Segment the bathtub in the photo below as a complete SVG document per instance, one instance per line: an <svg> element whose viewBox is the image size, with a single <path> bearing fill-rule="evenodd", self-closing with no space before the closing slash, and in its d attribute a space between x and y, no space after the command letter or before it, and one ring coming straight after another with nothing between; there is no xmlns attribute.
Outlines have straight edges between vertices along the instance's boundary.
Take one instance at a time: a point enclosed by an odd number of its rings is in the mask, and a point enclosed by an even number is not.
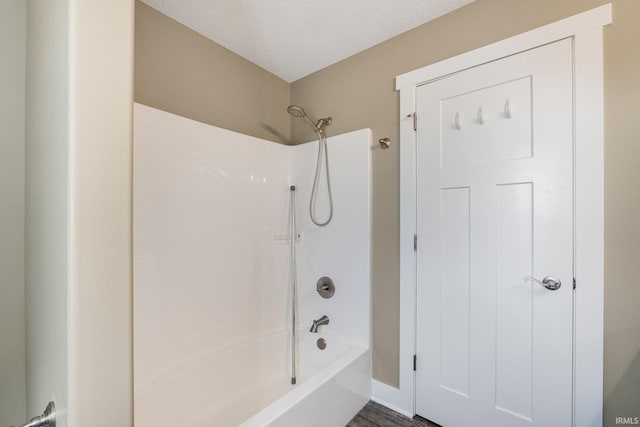
<svg viewBox="0 0 640 427"><path fill-rule="evenodd" d="M338 336L321 333L313 334L302 328L299 333L297 385L290 385L289 334L285 332L275 333L256 342L242 344L223 353L193 361L136 390L135 395L135 427L209 427L342 427L370 400L371 356L369 348ZM319 338L325 338L327 345L325 350L318 349L315 342Z"/></svg>

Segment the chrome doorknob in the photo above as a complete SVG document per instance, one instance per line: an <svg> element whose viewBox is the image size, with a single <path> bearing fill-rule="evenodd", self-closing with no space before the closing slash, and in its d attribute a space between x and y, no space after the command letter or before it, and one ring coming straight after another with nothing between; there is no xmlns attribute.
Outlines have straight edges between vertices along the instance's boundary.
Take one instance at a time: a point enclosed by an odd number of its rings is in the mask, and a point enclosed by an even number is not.
<svg viewBox="0 0 640 427"><path fill-rule="evenodd" d="M558 290L561 286L561 280L553 276L548 276L544 277L541 281L533 277L528 276L528 277L523 278L523 281L527 281L530 280L537 283L546 288L553 291Z"/></svg>

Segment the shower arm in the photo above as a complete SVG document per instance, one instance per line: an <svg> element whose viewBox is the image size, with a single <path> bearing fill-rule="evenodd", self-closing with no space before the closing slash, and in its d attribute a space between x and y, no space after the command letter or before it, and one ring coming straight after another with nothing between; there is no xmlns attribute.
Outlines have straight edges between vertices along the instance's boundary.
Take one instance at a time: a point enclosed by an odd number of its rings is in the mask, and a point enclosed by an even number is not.
<svg viewBox="0 0 640 427"><path fill-rule="evenodd" d="M311 127L314 131L315 133L324 134L324 128L332 123L332 117L321 118L314 122L310 117L305 114L303 118Z"/></svg>

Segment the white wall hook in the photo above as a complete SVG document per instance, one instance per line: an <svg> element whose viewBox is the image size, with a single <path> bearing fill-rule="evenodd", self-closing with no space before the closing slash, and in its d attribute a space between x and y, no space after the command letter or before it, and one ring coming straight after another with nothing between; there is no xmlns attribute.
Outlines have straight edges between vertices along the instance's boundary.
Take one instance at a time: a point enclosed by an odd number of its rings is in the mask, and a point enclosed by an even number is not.
<svg viewBox="0 0 640 427"><path fill-rule="evenodd" d="M482 106L479 106L477 114L477 119L480 124L484 124L486 120L485 117L484 106L480 105Z"/></svg>
<svg viewBox="0 0 640 427"><path fill-rule="evenodd" d="M455 116L454 123L455 128L460 130L461 128L462 130L462 113L461 111L457 111Z"/></svg>
<svg viewBox="0 0 640 427"><path fill-rule="evenodd" d="M505 117L509 119L512 118L512 108L511 101L508 97L505 102L504 109L504 111Z"/></svg>

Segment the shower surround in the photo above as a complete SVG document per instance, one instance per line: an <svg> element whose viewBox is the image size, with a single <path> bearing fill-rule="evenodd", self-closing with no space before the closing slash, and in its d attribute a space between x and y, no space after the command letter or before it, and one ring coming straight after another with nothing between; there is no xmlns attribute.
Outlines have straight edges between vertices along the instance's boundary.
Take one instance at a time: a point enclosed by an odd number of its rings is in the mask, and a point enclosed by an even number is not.
<svg viewBox="0 0 640 427"><path fill-rule="evenodd" d="M136 103L134 124L134 351L135 423L136 427L217 426L342 427L369 400L371 377L370 322L371 132L366 129L328 138L330 169L335 211L333 220L325 227L314 226L309 217L309 202L318 141L296 146L285 146L190 120ZM290 385L290 291L288 223L290 185L296 185L299 343L297 347L298 385ZM316 291L316 281L323 276L332 277L337 289L331 300L320 297ZM318 198L318 218L326 218L326 189L322 184ZM316 333L309 332L312 321L326 314L331 320ZM321 351L316 345L317 338L324 338L328 347Z"/></svg>

